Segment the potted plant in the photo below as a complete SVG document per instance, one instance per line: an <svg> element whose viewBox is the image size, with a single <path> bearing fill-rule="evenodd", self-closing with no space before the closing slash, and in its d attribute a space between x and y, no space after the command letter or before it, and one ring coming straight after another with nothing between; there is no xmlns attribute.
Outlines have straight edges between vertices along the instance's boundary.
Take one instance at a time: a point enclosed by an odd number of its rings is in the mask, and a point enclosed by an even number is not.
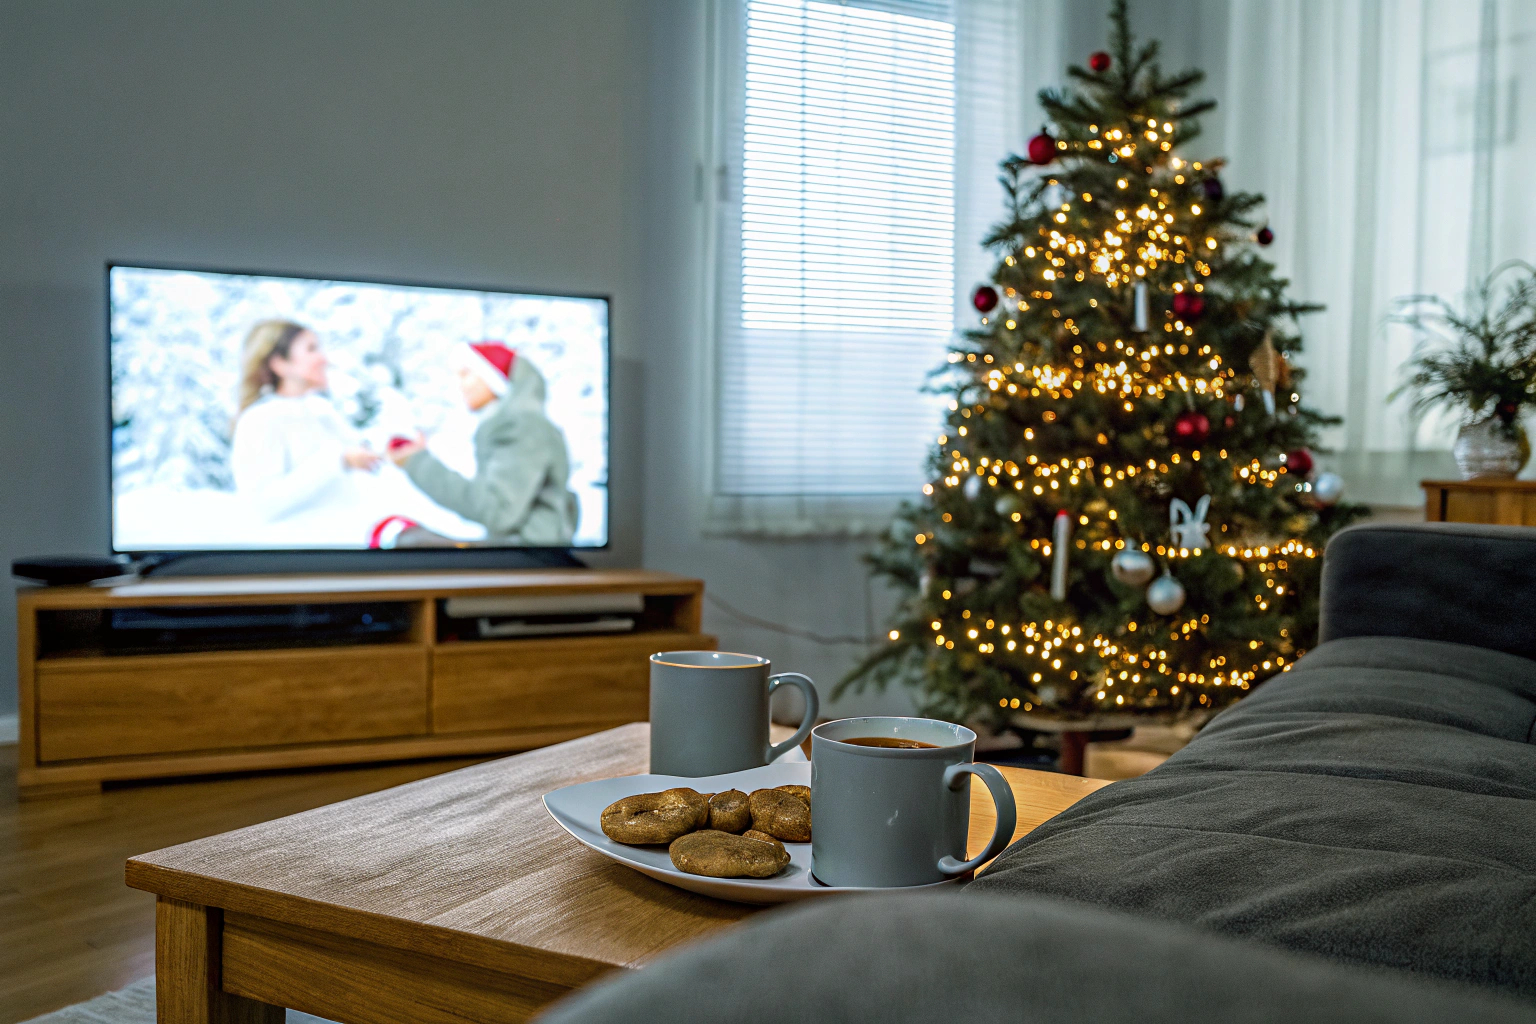
<svg viewBox="0 0 1536 1024"><path fill-rule="evenodd" d="M1461 310L1435 295L1403 298L1391 320L1411 326L1425 333L1418 354L1407 366L1406 380L1391 396L1412 392L1414 412L1421 413L1438 406L1461 409L1463 420L1452 450L1463 477L1514 477L1530 457L1530 444L1520 416L1526 407L1536 403L1536 269L1518 260L1501 265L1471 291ZM1513 272L1519 279L1501 285L1502 278Z"/></svg>

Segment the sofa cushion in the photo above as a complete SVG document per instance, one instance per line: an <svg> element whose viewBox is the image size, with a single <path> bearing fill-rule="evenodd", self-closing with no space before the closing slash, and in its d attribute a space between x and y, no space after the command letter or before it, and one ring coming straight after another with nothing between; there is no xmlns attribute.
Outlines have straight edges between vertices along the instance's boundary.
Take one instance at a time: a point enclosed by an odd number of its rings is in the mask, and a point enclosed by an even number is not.
<svg viewBox="0 0 1536 1024"><path fill-rule="evenodd" d="M1536 662L1493 650L1426 640L1353 637L1326 643L1213 721L1191 745L1148 775L1100 790L1014 844L971 888L979 893L1047 895L1095 903L1152 917L1191 923L1301 951L1536 995Z"/></svg>
<svg viewBox="0 0 1536 1024"><path fill-rule="evenodd" d="M1091 907L1037 899L983 898L963 894L845 897L767 914L722 936L584 989L541 1018L543 1024L611 1024L666 1021L741 1024L789 1021L938 1022L1020 1021L1029 1024L1205 1024L1252 1024L1306 1021L1310 1024L1372 1024L1378 1022L1536 1024L1536 1008L1469 989L1305 957L1180 926L1149 922Z"/></svg>

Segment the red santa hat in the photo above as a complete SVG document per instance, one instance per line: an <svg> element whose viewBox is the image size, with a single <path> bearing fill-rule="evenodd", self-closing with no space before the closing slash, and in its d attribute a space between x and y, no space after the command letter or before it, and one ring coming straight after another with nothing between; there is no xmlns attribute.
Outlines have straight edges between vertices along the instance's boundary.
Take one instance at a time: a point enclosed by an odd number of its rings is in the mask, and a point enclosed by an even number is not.
<svg viewBox="0 0 1536 1024"><path fill-rule="evenodd" d="M496 396L503 396L507 393L516 355L515 351L499 341L487 340L482 342L466 344L464 351L464 365L485 383Z"/></svg>

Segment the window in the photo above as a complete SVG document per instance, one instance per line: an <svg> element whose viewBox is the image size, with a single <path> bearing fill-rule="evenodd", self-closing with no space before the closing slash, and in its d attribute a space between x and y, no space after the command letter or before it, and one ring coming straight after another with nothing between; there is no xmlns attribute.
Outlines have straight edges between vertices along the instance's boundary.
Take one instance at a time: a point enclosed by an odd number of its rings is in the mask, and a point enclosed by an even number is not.
<svg viewBox="0 0 1536 1024"><path fill-rule="evenodd" d="M921 391L929 372L943 363L955 319L955 235L956 33L951 0L871 0L840 3L809 0L740 0L728 6L722 34L722 191L719 217L715 437L713 492L737 508L772 509L803 524L811 503L824 512L850 508L863 498L916 493L925 479L925 455L938 422L938 399Z"/></svg>

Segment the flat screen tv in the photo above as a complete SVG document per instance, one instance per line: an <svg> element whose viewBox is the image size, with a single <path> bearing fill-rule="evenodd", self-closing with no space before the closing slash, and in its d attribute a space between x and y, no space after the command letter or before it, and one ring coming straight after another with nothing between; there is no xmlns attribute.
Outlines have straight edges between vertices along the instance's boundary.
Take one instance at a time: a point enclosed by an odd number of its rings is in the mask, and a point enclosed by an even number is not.
<svg viewBox="0 0 1536 1024"><path fill-rule="evenodd" d="M609 377L609 304L605 298L112 264L108 269L111 430L112 545L120 553L477 548L598 548L608 541Z"/></svg>

